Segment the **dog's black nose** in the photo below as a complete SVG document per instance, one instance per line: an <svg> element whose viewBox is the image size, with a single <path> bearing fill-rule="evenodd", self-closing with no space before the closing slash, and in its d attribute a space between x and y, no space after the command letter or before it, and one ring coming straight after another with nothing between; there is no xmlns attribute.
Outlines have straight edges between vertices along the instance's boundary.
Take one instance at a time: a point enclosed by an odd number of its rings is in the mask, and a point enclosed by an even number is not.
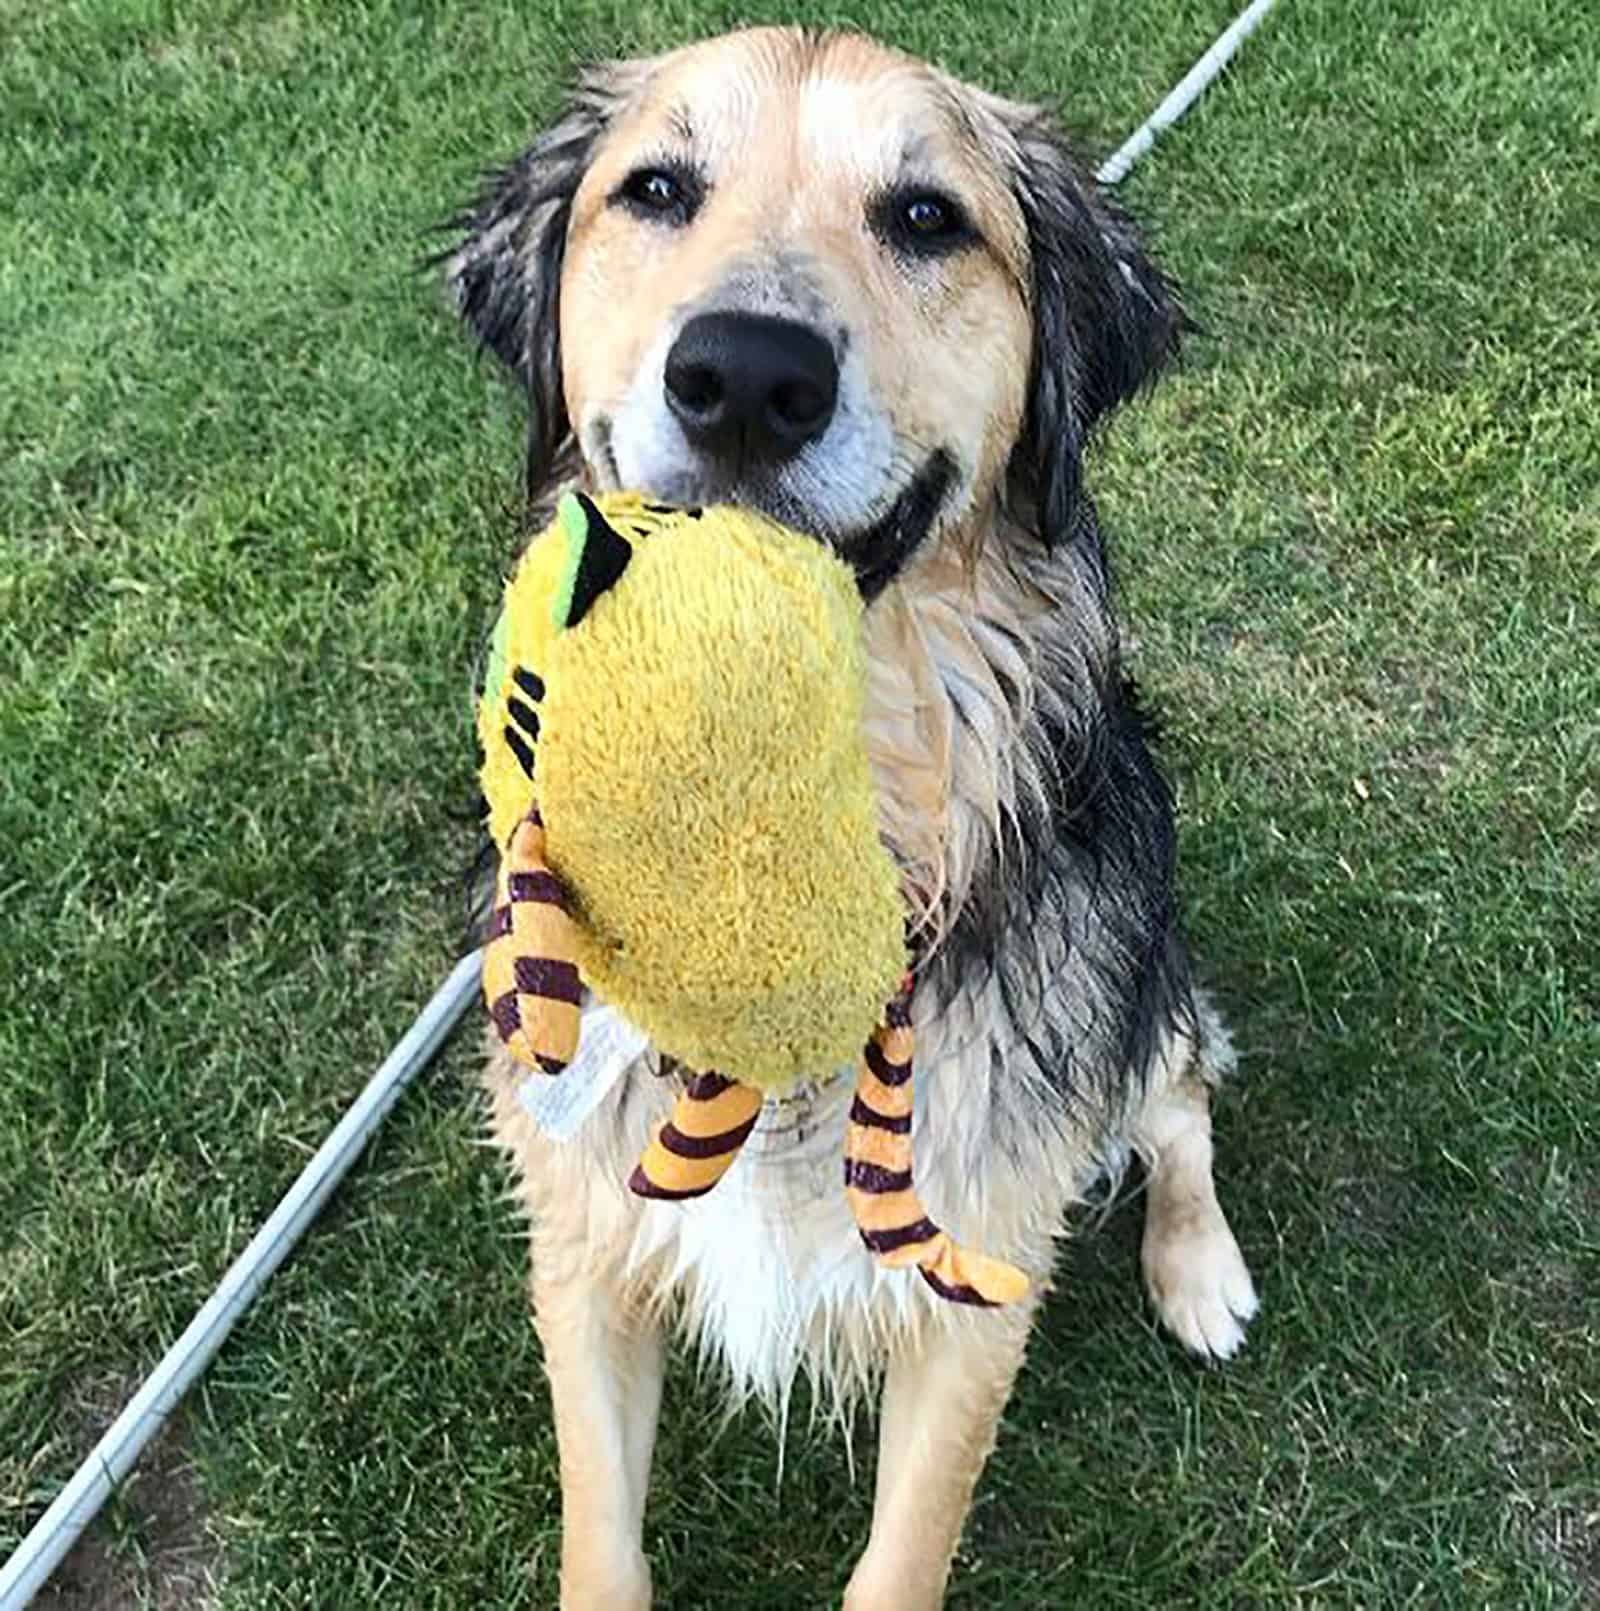
<svg viewBox="0 0 1600 1611"><path fill-rule="evenodd" d="M667 402L692 445L716 456L775 462L788 458L824 432L834 412L838 386L838 367L830 344L813 329L793 321L742 313L714 313L697 316L686 324L668 354L664 375Z"/></svg>

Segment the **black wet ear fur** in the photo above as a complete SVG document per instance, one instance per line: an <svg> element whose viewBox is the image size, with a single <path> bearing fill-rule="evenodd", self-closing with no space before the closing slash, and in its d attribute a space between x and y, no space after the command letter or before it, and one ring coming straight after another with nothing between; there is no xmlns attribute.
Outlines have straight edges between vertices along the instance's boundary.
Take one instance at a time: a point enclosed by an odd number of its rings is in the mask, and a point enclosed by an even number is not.
<svg viewBox="0 0 1600 1611"><path fill-rule="evenodd" d="M526 391L529 409L527 475L530 496L545 483L572 430L564 401L559 326L560 288L573 200L601 137L648 67L647 62L601 66L584 73L562 117L510 165L487 176L476 199L445 227L465 232L460 245L439 255L450 300L482 344L508 366Z"/></svg>
<svg viewBox="0 0 1600 1611"><path fill-rule="evenodd" d="M1059 130L1041 111L1021 111L1011 125L1018 151L1015 192L1025 218L1032 259L1034 347L1027 414L1010 469L1010 501L1048 543L1069 532L1081 491L1082 456L1095 422L1156 377L1177 352L1182 334L1190 325L1172 285L1148 257L1132 220L1078 165Z"/></svg>

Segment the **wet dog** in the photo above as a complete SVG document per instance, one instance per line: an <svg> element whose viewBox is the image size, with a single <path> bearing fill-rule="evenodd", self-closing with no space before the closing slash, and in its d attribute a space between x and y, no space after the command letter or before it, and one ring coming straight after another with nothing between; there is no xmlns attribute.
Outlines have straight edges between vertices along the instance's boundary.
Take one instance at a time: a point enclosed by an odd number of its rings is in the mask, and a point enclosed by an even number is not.
<svg viewBox="0 0 1600 1611"><path fill-rule="evenodd" d="M455 306L527 391L529 490L638 488L670 502L750 504L832 546L854 566L864 598L870 670L865 731L886 839L901 865L918 938L916 1150L919 1186L933 1216L963 1240L1022 1266L1044 1290L1069 1206L1135 1153L1149 1169L1143 1271L1160 1317L1198 1355L1231 1356L1257 1298L1211 1181L1210 1093L1232 1062L1226 1033L1193 982L1175 904L1173 807L1121 668L1105 549L1082 475L1085 440L1100 418L1155 377L1176 352L1186 318L1128 219L1087 177L1047 118L856 36L763 28L587 73L562 118L484 188L445 264ZM977 1311L941 1302L912 1271L882 1273L862 1247L839 1182L850 1081L825 1082L767 1107L741 1158L709 1199L687 1204L643 1203L625 1190L630 1168L678 1090L676 1070L648 1048L588 1059L591 1113L562 1139L518 1100L519 1069L497 1054L486 1072L494 1135L512 1160L531 1222L533 1295L560 1443L563 1513L562 1604L569 1611L649 1605L642 1523L668 1327L682 1328L721 1363L733 1391L782 1408L799 1373L840 1406L881 1383L880 1443L873 1528L846 1595L852 1611L915 1611L939 1605L965 1513L1026 1343L1033 1306Z"/></svg>

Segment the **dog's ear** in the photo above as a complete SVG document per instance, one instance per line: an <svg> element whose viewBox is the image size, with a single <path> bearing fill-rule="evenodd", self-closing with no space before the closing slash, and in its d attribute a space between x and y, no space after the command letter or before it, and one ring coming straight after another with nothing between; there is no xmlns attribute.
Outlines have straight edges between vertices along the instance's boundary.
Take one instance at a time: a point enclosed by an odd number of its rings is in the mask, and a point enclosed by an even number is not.
<svg viewBox="0 0 1600 1611"><path fill-rule="evenodd" d="M1131 220L1079 167L1056 126L1039 110L1012 106L1007 119L1015 144L1014 189L1026 222L1032 265L1034 344L1027 416L1010 468L1013 500L1030 508L1041 535L1050 542L1067 533L1079 497L1082 453L1095 422L1154 378L1177 352L1182 333L1190 326L1172 285L1148 257Z"/></svg>
<svg viewBox="0 0 1600 1611"><path fill-rule="evenodd" d="M608 64L584 71L562 116L509 166L488 176L475 200L445 227L465 232L460 245L440 255L449 299L480 341L509 367L527 393L529 412L527 472L530 495L543 483L571 431L563 393L559 322L560 286L573 200L600 140L618 112L638 90L653 64L642 61Z"/></svg>

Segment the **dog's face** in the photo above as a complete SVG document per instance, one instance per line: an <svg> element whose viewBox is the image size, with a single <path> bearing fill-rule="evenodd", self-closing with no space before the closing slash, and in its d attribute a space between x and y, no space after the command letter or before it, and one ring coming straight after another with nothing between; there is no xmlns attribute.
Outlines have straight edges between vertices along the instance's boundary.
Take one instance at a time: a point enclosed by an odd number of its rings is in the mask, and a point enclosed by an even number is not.
<svg viewBox="0 0 1600 1611"><path fill-rule="evenodd" d="M983 94L859 37L762 28L591 74L567 117L497 180L465 222L470 234L448 269L460 305L483 339L520 373L533 404L529 479L538 480L571 434L596 486L639 488L673 503L746 503L835 544L856 565L865 592L875 595L928 540L987 526L999 498L1048 541L1069 524L1084 433L1098 415L1138 386L1173 350L1181 314L1122 217L1092 190L1035 112Z"/></svg>
<svg viewBox="0 0 1600 1611"><path fill-rule="evenodd" d="M605 484L645 487L676 503L740 501L854 549L903 501L917 501L920 524L956 521L997 478L1022 423L1031 339L1027 237L1021 211L968 108L929 72L851 37L818 52L797 48L795 35L752 33L692 49L665 62L601 142L574 198L562 290L561 327L566 404L585 457Z"/></svg>

